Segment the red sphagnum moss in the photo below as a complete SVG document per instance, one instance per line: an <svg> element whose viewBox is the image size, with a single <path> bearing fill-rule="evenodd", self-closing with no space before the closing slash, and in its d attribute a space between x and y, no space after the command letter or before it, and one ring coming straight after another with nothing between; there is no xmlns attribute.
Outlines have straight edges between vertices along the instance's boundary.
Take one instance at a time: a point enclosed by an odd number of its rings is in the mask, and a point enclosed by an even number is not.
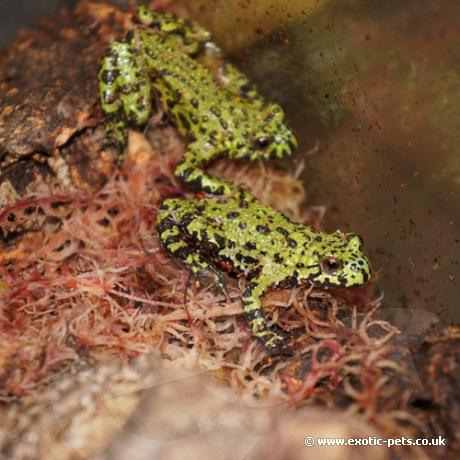
<svg viewBox="0 0 460 460"><path fill-rule="evenodd" d="M308 400L330 405L333 400L367 416L387 431L395 431L398 419L418 430L422 428L418 420L392 401L391 383L407 373L400 350L392 341L398 329L374 316L379 300L371 300L372 286L346 292L313 290L307 286L289 290L277 290L266 296L264 304L268 317L293 333L294 354L289 357L267 358L261 345L251 338L250 330L242 315L240 296L244 279L229 280L230 301L215 292L211 286L197 287L186 268L163 251L157 236L155 218L157 207L166 196L186 194L171 172L184 149L183 143L167 128L157 130L151 143L141 134L131 132L129 152L123 166L97 194L88 195L35 196L4 209L0 215L0 226L8 233L29 224L30 230L13 238L9 248L4 248L1 259L0 362L0 391L4 398L26 394L84 356L100 360L117 355L124 361L155 350L161 357L189 367L196 365L214 372L216 377L248 396L281 398L297 405ZM317 211L302 207L305 200L303 187L294 175L263 163L250 164L227 161L214 166L213 172L244 186L258 197L298 221L319 227L321 218ZM382 394L391 410L382 415Z"/></svg>

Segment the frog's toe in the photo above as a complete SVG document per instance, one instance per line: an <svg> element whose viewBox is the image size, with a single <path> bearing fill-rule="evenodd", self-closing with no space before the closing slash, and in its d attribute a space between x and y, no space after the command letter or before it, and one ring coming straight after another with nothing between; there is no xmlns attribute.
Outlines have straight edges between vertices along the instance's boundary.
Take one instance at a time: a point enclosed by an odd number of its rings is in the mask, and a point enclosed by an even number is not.
<svg viewBox="0 0 460 460"><path fill-rule="evenodd" d="M115 121L110 121L106 123L105 133L104 146L115 146L119 152L123 152L126 142L127 134L127 130L123 122L119 120Z"/></svg>
<svg viewBox="0 0 460 460"><path fill-rule="evenodd" d="M271 331L265 335L258 337L263 343L268 355L272 356L282 354L292 354L292 350L289 345L291 337L291 335L280 329L277 329L276 333Z"/></svg>
<svg viewBox="0 0 460 460"><path fill-rule="evenodd" d="M228 302L230 299L230 297L226 288L225 280L223 275L219 273L217 273L216 276L216 285L219 290L225 297Z"/></svg>
<svg viewBox="0 0 460 460"><path fill-rule="evenodd" d="M205 271L201 270L198 277L198 281L201 285L201 279L207 279L215 284L218 291L224 295L227 301L231 299L230 298L227 290L224 276L220 272L212 270L207 270Z"/></svg>

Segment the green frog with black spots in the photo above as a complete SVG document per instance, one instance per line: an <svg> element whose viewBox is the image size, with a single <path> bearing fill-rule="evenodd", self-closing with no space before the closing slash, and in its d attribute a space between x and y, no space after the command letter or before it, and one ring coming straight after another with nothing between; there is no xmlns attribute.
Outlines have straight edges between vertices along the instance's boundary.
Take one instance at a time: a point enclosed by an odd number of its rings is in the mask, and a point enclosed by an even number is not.
<svg viewBox="0 0 460 460"><path fill-rule="evenodd" d="M304 282L321 287L351 287L366 283L371 274L370 264L363 251L361 238L357 235L338 232L331 234L320 232L302 224L293 222L279 212L263 204L247 192L241 189L231 197L215 197L187 200L174 198L166 199L160 207L157 218L160 240L167 251L184 262L195 275L211 274L221 289L225 290L220 268L225 267L238 274L243 275L249 281L242 296L244 312L251 326L253 336L261 340L269 352L276 352L286 345L285 334L268 326L262 310L261 298L269 289L284 286L294 286Z"/></svg>
<svg viewBox="0 0 460 460"><path fill-rule="evenodd" d="M113 42L102 61L99 76L99 86L102 108L108 119L107 132L123 149L126 141L127 125L141 126L147 123L151 114L153 98L157 100L177 127L181 135L189 136L191 141L186 152L175 169L175 174L187 185L196 191L219 195L230 194L235 189L230 183L207 174L203 168L218 157L223 156L240 159L281 158L290 154L297 145L294 135L285 124L284 112L278 104L264 102L244 75L231 65L224 66L218 79L196 57L213 48L208 32L196 24L165 13L153 12L144 7L139 7L137 14L139 24L129 31L122 40Z"/></svg>

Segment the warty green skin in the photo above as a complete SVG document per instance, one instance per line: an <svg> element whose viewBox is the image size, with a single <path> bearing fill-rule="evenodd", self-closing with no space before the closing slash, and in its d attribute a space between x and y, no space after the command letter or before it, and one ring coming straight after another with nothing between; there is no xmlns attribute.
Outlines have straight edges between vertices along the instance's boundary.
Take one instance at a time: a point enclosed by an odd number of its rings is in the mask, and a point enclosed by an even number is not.
<svg viewBox="0 0 460 460"><path fill-rule="evenodd" d="M171 254L180 259L196 274L211 273L219 286L224 289L219 269L219 264L229 267L237 273L243 274L249 282L242 296L245 314L251 326L253 336L261 340L270 352L277 352L287 343L281 332L269 327L262 311L261 298L269 289L279 286L294 286L304 282L321 287L348 287L362 285L371 277L371 266L363 251L361 238L354 234L335 233L327 234L291 221L282 214L263 204L251 195L240 189L234 197L184 200L171 198L163 202L157 216L159 236L163 245Z"/></svg>
<svg viewBox="0 0 460 460"><path fill-rule="evenodd" d="M194 57L209 45L209 33L197 25L164 13L153 12L141 7L137 14L142 24L129 31L123 40L113 42L102 61L99 76L99 86L102 108L108 119L108 135L116 139L121 148L125 145L127 125L140 126L146 124L151 114L152 102L155 97L183 135L189 136L192 140L185 154L176 167L175 173L181 180L195 191L221 195L231 194L235 188L229 183L209 175L202 168L220 156L242 159L255 160L259 158L281 158L290 154L297 144L295 137L285 123L284 111L277 104L264 102L247 80L235 67L228 65L223 69L223 76L217 81L208 69L198 62Z"/></svg>

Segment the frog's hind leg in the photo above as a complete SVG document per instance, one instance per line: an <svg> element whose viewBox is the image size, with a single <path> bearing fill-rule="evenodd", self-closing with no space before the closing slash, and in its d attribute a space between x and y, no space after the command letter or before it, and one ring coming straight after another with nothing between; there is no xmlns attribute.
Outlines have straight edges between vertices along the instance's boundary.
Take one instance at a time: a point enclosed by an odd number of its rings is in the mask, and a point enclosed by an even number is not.
<svg viewBox="0 0 460 460"><path fill-rule="evenodd" d="M144 55L144 48L149 45L145 41L145 37L141 34L137 34L130 30L126 35L123 42L119 44L120 79L120 98L125 116L128 123L134 126L140 126L147 123L151 115L153 98L148 64Z"/></svg>
<svg viewBox="0 0 460 460"><path fill-rule="evenodd" d="M166 44L178 47L187 54L194 55L201 53L204 49L206 44L210 39L210 34L211 33L194 22L165 12L154 11L143 5L137 6L137 17L140 23L149 27L151 31L163 35L163 40Z"/></svg>
<svg viewBox="0 0 460 460"><path fill-rule="evenodd" d="M175 257L181 260L194 274L199 276L211 274L211 275L220 291L228 298L224 280L221 274L194 248L190 246L184 238L181 226L177 221L177 212L180 213L180 208L183 201L175 199L167 199L162 203L157 216L158 231L160 240L164 248Z"/></svg>
<svg viewBox="0 0 460 460"><path fill-rule="evenodd" d="M122 102L120 98L120 71L118 63L118 56L117 52L118 44L116 41L109 48L107 52L102 59L98 78L101 107L106 117L105 129L106 135L106 143L111 144L114 140L118 146L121 151L125 143L126 133L126 128L122 106Z"/></svg>
<svg viewBox="0 0 460 460"><path fill-rule="evenodd" d="M136 35L130 30L122 41L116 41L111 44L107 52L102 59L99 75L99 90L102 109L107 118L106 133L108 141L115 140L121 152L126 144L128 123L137 126L144 124L148 121L151 111L152 97L149 79L144 61L135 48Z"/></svg>

